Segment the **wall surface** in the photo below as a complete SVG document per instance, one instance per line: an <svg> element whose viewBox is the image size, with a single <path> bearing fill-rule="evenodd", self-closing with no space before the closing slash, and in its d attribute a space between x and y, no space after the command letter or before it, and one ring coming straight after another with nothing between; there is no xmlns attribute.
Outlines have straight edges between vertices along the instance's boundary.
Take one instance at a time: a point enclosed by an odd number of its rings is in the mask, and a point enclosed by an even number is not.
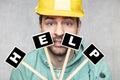
<svg viewBox="0 0 120 80"><path fill-rule="evenodd" d="M83 7L85 11L85 17L81 19L82 21L82 25L80 35L81 36L85 39L88 44L93 43L105 54L105 58L107 62L110 67L113 76L113 80L117 80L119 79L120 71L120 28L120 0L83 0ZM27 53L34 49L36 49L32 40L32 36L39 33L39 30L38 17L35 13L34 11L34 7L37 5L37 1L39 0L0 0L0 80L9 80L11 69L12 71L12 67L5 62L6 57L8 56L15 46L19 47L22 50Z"/></svg>

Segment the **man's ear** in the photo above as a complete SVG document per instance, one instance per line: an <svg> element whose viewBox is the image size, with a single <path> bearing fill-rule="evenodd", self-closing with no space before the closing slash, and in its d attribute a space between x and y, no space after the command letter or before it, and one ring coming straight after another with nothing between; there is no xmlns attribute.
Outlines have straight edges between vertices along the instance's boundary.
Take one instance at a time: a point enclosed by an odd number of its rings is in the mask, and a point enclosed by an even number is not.
<svg viewBox="0 0 120 80"><path fill-rule="evenodd" d="M40 32L42 32L42 15L39 15L39 24Z"/></svg>
<svg viewBox="0 0 120 80"><path fill-rule="evenodd" d="M81 20L79 20L78 25L77 33L79 34L80 33L81 25L82 24Z"/></svg>
<svg viewBox="0 0 120 80"><path fill-rule="evenodd" d="M41 31L42 33L42 23L39 22L40 33Z"/></svg>

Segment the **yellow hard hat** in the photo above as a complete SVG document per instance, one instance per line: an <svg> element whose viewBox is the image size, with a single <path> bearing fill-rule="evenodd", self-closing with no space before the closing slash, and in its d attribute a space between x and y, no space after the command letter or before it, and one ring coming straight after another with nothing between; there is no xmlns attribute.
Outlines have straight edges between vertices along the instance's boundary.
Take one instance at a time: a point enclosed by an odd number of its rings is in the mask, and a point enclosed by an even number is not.
<svg viewBox="0 0 120 80"><path fill-rule="evenodd" d="M35 9L36 13L42 15L46 15L57 16L61 16L76 17L83 17L84 16L84 12L82 8L82 0L39 0L37 7Z"/></svg>

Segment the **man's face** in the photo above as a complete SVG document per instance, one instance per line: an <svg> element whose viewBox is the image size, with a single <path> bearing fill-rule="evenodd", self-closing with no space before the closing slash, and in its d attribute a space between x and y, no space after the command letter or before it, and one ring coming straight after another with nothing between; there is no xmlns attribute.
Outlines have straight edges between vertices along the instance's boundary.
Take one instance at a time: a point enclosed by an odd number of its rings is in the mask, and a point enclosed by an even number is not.
<svg viewBox="0 0 120 80"><path fill-rule="evenodd" d="M78 33L80 26L81 23L79 21L77 25L77 23L76 18L68 17L54 16L42 16L42 21L40 25L41 27L41 32L50 32L53 39L54 44L52 46L48 47L49 51L53 54L58 56L62 56L66 54L67 50L67 48L61 45L62 39L64 35L65 31L66 32L74 34L78 34Z"/></svg>

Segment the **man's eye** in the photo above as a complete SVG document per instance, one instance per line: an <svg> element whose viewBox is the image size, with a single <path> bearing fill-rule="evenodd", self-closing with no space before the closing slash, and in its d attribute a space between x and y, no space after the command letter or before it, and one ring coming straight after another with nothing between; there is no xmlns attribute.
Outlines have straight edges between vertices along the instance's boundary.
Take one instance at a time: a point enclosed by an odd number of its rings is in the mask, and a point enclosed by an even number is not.
<svg viewBox="0 0 120 80"><path fill-rule="evenodd" d="M67 26L71 26L73 24L69 22L65 22L66 27Z"/></svg>
<svg viewBox="0 0 120 80"><path fill-rule="evenodd" d="M50 26L54 26L56 24L53 22L48 22L47 25Z"/></svg>
<svg viewBox="0 0 120 80"><path fill-rule="evenodd" d="M54 24L52 23L48 23L48 25L52 26Z"/></svg>

